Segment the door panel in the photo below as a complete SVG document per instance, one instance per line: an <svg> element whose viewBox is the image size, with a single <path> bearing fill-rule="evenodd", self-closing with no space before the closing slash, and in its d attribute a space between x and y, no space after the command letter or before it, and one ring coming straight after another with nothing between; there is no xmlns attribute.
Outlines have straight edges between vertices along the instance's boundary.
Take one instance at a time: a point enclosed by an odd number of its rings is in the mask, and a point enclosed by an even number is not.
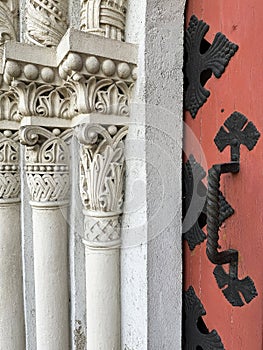
<svg viewBox="0 0 263 350"><path fill-rule="evenodd" d="M184 291L192 286L203 305L207 314L202 318L209 330L216 329L220 336L226 350L263 350L262 338L263 308L262 301L263 279L262 267L263 263L263 214L262 210L263 198L263 137L261 137L253 150L249 151L245 146L241 145L240 152L240 170L238 174L225 174L221 176L221 191L236 212L222 224L219 234L220 238L220 250L235 249L239 251L239 269L238 274L240 279L250 276L255 284L258 294L251 302L241 307L234 307L227 300L218 286L213 273L215 266L208 259L206 253L206 240L192 251L184 241ZM189 0L186 12L186 27L192 15L206 22L211 27L205 37L210 44L214 40L216 33L221 32L233 43L237 44L239 48L230 61L221 77L217 79L214 75L206 82L205 88L210 91L210 95L193 120L189 112L185 110L185 123L193 132L201 146L201 150L195 147L191 133L186 130L184 142L186 157L191 153L207 172L213 165L230 161L230 150L228 146L221 154L214 141L215 136L228 117L235 111L240 112L253 122L259 132L263 134L263 101L262 97L263 89L263 49L260 38L263 14L263 0L222 0L218 1L204 0ZM207 178L202 181L207 185ZM229 265L224 265L226 272ZM205 225L203 232L207 233Z"/></svg>

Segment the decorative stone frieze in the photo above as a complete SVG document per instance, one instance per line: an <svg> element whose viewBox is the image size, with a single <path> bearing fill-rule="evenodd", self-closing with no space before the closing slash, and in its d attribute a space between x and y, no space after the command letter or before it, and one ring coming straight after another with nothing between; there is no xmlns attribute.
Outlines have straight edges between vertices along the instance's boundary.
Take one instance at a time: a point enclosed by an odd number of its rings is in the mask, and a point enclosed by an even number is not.
<svg viewBox="0 0 263 350"><path fill-rule="evenodd" d="M26 145L25 157L26 163L25 169L27 176L27 181L31 197L32 204L36 205L38 204L50 206L52 203L58 206L67 203L69 192L69 152L67 142L71 136L71 131L67 130L63 132L57 128L50 131L47 129L39 127L22 127L20 134L22 144Z"/></svg>
<svg viewBox="0 0 263 350"><path fill-rule="evenodd" d="M66 81L65 85L75 97L75 108L76 114L88 114L94 112L103 114L125 116L129 116L129 110L134 83L136 79L136 68L134 64L113 59L82 53L69 53L59 67L60 77Z"/></svg>
<svg viewBox="0 0 263 350"><path fill-rule="evenodd" d="M41 46L50 47L57 46L67 29L68 23L68 0L44 0L27 0L26 5L26 28L27 26L25 37L26 42L37 45Z"/></svg>
<svg viewBox="0 0 263 350"><path fill-rule="evenodd" d="M4 68L2 85L3 93L0 99L4 99L4 103L0 110L0 118L21 121L24 117L53 118L69 121L65 127L71 127L70 121L80 115L87 115L93 113L101 115L113 115L119 117L128 117L131 103L134 84L136 80L136 46L116 41L116 51L112 50L112 45L106 38L99 38L95 40L93 35L70 29L62 40L57 51L49 48L34 47L18 43L9 43L6 47L6 60ZM6 117L5 105L15 107ZM83 41L83 47L75 44ZM105 50L100 49L105 45ZM42 124L43 120L37 123Z"/></svg>
<svg viewBox="0 0 263 350"><path fill-rule="evenodd" d="M9 130L5 130L0 133L0 203L5 203L20 202L20 182L19 159L19 141L18 132L13 132Z"/></svg>
<svg viewBox="0 0 263 350"><path fill-rule="evenodd" d="M28 85L23 82L15 81L11 84L11 91L13 95L17 102L17 108L18 114L16 117L20 120L26 116L35 116L47 118L53 118L70 119L76 114L74 110L74 102L72 94L70 96L70 91L64 87L54 87L51 85L38 85L33 82Z"/></svg>
<svg viewBox="0 0 263 350"><path fill-rule="evenodd" d="M81 0L81 30L89 32L93 34L104 36L108 38L120 40L124 40L125 24L126 18L127 4L127 0Z"/></svg>

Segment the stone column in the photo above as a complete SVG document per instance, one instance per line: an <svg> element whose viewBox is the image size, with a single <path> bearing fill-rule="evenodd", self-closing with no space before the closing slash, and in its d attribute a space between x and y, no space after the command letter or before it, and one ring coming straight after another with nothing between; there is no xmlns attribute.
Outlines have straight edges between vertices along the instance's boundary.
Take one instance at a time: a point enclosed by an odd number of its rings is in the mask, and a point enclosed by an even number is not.
<svg viewBox="0 0 263 350"><path fill-rule="evenodd" d="M7 350L25 350L25 344L24 314L23 305L22 261L21 238L20 211L20 184L19 161L19 150L18 133L8 130L0 132L0 348Z"/></svg>
<svg viewBox="0 0 263 350"><path fill-rule="evenodd" d="M69 185L69 154L67 141L71 134L69 130L62 132L58 129L49 130L41 127L26 126L21 128L21 142L26 145L25 155L27 180L31 198L33 229L34 263L36 314L36 328L37 350L69 350L69 296L68 273L68 239L67 216Z"/></svg>
<svg viewBox="0 0 263 350"><path fill-rule="evenodd" d="M87 330L86 334L87 342L87 350L120 350L120 247L121 243L120 230L120 217L122 212L124 172L124 139L127 133L127 126L119 129L115 126L104 127L99 125L87 124L79 127L77 134L81 145L80 154L80 190L84 208L85 222L84 239L86 263L86 292Z"/></svg>

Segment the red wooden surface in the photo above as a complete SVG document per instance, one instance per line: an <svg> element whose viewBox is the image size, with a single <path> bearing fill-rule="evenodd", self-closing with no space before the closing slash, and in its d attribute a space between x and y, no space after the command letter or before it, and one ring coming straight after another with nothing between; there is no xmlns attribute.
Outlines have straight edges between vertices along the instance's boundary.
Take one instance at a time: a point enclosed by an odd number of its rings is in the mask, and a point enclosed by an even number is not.
<svg viewBox="0 0 263 350"><path fill-rule="evenodd" d="M208 314L203 318L209 330L216 329L220 335L226 350L262 350L263 308L262 296L263 284L263 138L263 51L262 38L263 0L188 0L186 19L187 25L192 14L203 20L211 26L206 38L211 44L216 33L221 32L226 35L229 40L239 45L239 50L231 60L225 72L219 80L213 77L207 82L206 87L212 94L193 120L188 112L185 113L185 121L195 134L203 148L204 154L191 148L190 139L185 136L185 146L205 168L205 161L210 169L213 164L230 161L229 147L221 153L217 150L213 140L220 127L230 114L235 111L240 112L253 122L261 133L261 137L253 151L249 152L245 147L241 145L241 162L240 173L236 175L222 175L221 189L229 202L235 210L235 214L226 221L220 232L222 249L234 248L240 252L239 259L239 279L249 275L255 283L259 295L250 303L240 308L231 306L225 298L217 285L213 275L214 265L209 262L206 256L204 243L191 253L186 243L184 249L184 290L193 285Z"/></svg>

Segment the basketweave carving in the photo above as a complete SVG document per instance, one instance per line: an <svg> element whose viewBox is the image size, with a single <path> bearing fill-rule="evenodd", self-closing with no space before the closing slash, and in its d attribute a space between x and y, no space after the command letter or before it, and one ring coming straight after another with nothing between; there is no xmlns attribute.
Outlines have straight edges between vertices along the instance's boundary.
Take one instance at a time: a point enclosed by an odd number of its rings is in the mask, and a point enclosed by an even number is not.
<svg viewBox="0 0 263 350"><path fill-rule="evenodd" d="M91 33L107 37L108 38L120 40L124 40L125 22L126 18L127 4L127 0L81 0L81 30L90 32Z"/></svg>
<svg viewBox="0 0 263 350"><path fill-rule="evenodd" d="M5 130L0 133L0 202L11 202L18 201L20 196L20 185L19 162L19 150L18 133L9 130Z"/></svg>

